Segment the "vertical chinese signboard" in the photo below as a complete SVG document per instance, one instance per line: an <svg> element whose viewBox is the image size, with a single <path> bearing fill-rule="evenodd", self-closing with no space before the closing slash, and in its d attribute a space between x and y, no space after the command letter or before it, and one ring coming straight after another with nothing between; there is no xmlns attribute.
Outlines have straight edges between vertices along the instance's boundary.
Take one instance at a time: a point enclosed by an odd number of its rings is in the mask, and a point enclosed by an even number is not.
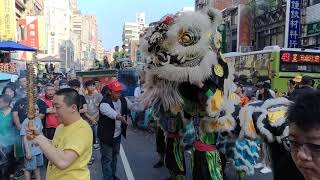
<svg viewBox="0 0 320 180"><path fill-rule="evenodd" d="M16 29L15 10L15 0L0 0L0 39L1 41L5 41L9 40L14 41L16 40Z"/></svg>
<svg viewBox="0 0 320 180"><path fill-rule="evenodd" d="M301 44L301 12L302 0L287 0L287 9L286 26L285 43L285 47L290 48L299 48Z"/></svg>

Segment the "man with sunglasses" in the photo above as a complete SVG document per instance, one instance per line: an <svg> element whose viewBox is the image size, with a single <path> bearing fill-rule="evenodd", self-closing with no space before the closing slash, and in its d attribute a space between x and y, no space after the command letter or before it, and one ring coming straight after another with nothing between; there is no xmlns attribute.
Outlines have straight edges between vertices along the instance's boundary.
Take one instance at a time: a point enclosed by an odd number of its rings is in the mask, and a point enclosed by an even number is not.
<svg viewBox="0 0 320 180"><path fill-rule="evenodd" d="M318 118L320 115L320 92L313 91L300 96L295 103L291 105L289 109L287 118L289 123L289 136L288 141L289 147L291 154L293 160L299 170L303 175L306 180L320 180L320 121Z"/></svg>

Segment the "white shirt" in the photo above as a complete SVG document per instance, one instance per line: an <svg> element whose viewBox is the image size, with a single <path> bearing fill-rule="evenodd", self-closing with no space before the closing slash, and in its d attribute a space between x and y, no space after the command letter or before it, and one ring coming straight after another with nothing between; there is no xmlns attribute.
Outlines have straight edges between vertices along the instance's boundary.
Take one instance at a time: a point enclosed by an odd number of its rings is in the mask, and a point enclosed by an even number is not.
<svg viewBox="0 0 320 180"><path fill-rule="evenodd" d="M115 127L114 138L119 136L120 134L121 136L121 121L116 120L115 123ZM121 103L120 99L118 100L116 101L118 102L113 102L114 107L116 112L119 114L121 114Z"/></svg>
<svg viewBox="0 0 320 180"><path fill-rule="evenodd" d="M99 108L101 113L104 115L105 115L111 119L115 120L115 127L114 138L119 136L121 133L121 121L116 120L117 115L121 115L121 103L120 99L115 102L113 102L114 108L114 109L107 103L101 103L100 108ZM126 98L125 98L127 102L128 109L136 111L142 111L142 108L137 105L136 103L134 104L129 100Z"/></svg>

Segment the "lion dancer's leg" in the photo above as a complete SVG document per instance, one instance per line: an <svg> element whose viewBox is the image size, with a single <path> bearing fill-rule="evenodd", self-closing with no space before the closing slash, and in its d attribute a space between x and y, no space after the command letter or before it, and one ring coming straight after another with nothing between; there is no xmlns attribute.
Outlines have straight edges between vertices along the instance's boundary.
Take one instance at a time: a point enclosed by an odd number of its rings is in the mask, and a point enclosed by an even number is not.
<svg viewBox="0 0 320 180"><path fill-rule="evenodd" d="M184 179L185 177L186 172L185 171L185 167L184 148L181 146L180 141L179 134L172 133L168 133L167 138L165 157L165 163L170 173L171 177L171 179Z"/></svg>
<svg viewBox="0 0 320 180"><path fill-rule="evenodd" d="M166 150L165 138L164 133L160 126L157 125L156 134L156 148L157 152L159 155L159 161L152 167L156 168L159 168L164 166L165 148Z"/></svg>
<svg viewBox="0 0 320 180"><path fill-rule="evenodd" d="M200 125L200 118L196 116L193 120L193 121L195 128L197 140L193 143L194 150L193 157L193 179L196 180L200 179L207 180L222 180L223 178L222 172L221 161L219 153L216 146L215 146L217 142L217 133L213 132L211 133L207 133L200 129L203 125Z"/></svg>
<svg viewBox="0 0 320 180"><path fill-rule="evenodd" d="M181 144L180 141L182 137L181 137L179 132L182 128L182 121L180 118L176 118L178 119L175 119L174 124L174 131L168 132L166 134L166 141L165 160L165 164L169 171L171 176L169 179L181 180L185 179L186 169L185 163L184 152L184 148Z"/></svg>
<svg viewBox="0 0 320 180"><path fill-rule="evenodd" d="M194 145L193 164L193 179L196 180L200 179L205 180L223 180L222 173L221 161L219 153L214 144L216 143L216 134L214 133L205 133L199 140L195 141Z"/></svg>

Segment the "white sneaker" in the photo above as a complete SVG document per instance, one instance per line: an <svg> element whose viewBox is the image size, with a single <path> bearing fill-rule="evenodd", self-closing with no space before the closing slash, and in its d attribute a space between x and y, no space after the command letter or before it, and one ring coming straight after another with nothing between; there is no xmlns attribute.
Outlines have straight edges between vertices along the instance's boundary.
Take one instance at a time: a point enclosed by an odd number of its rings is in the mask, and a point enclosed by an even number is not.
<svg viewBox="0 0 320 180"><path fill-rule="evenodd" d="M270 173L273 171L268 167L264 167L263 170L262 168L260 172L264 174Z"/></svg>
<svg viewBox="0 0 320 180"><path fill-rule="evenodd" d="M253 168L258 169L263 167L263 164L262 163L258 163L253 166L255 167Z"/></svg>

